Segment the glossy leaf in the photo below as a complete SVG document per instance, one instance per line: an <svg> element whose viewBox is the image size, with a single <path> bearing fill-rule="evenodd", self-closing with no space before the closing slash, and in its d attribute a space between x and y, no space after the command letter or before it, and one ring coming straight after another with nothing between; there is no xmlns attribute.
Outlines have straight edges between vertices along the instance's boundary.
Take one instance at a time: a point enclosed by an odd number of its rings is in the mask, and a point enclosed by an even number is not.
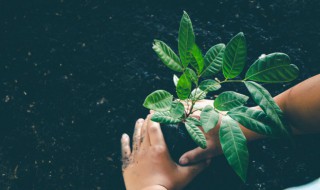
<svg viewBox="0 0 320 190"><path fill-rule="evenodd" d="M250 108L242 106L242 107L235 108L228 112L228 115L232 118L237 121L241 124L248 129L260 134L268 136L279 136L279 131L274 125L274 124L263 111Z"/></svg>
<svg viewBox="0 0 320 190"><path fill-rule="evenodd" d="M152 48L157 54L162 61L166 66L174 71L181 72L183 71L183 68L179 58L173 51L170 47L163 42L158 40L155 40Z"/></svg>
<svg viewBox="0 0 320 190"><path fill-rule="evenodd" d="M191 52L195 42L195 38L191 20L190 19L187 13L184 11L183 15L180 22L179 34L178 39L178 46L179 54L181 59L182 65L186 68L190 62L191 56L188 54Z"/></svg>
<svg viewBox="0 0 320 190"><path fill-rule="evenodd" d="M190 56L193 56L189 59L191 60L190 63L194 69L198 72L199 75L203 69L204 65L204 61L202 53L199 47L195 44L194 44L190 54Z"/></svg>
<svg viewBox="0 0 320 190"><path fill-rule="evenodd" d="M201 130L200 130L198 126L195 125L193 121L190 121L189 117L185 123L186 128L189 134L196 144L202 148L203 149L205 149L207 146L206 139L204 135Z"/></svg>
<svg viewBox="0 0 320 190"><path fill-rule="evenodd" d="M210 79L206 80L205 80L200 83L199 88L204 91L208 92L215 91L219 90L221 87L221 86L217 81Z"/></svg>
<svg viewBox="0 0 320 190"><path fill-rule="evenodd" d="M221 70L223 59L225 49L225 45L223 44L217 44L209 49L204 57L204 68L201 75L205 77L212 76L216 74Z"/></svg>
<svg viewBox="0 0 320 190"><path fill-rule="evenodd" d="M250 80L259 82L270 83L274 83L289 82L297 78L299 74L299 70L296 65L291 64L291 62L289 56L283 53L274 53L263 56L257 60L251 65L246 74L245 80Z"/></svg>
<svg viewBox="0 0 320 190"><path fill-rule="evenodd" d="M282 129L283 133L287 134L288 133L281 120L283 116L283 114L281 110L278 105L277 105L268 91L263 87L257 83L256 83L252 81L246 81L248 82L244 82L252 97L256 104L258 104L261 108L276 125Z"/></svg>
<svg viewBox="0 0 320 190"><path fill-rule="evenodd" d="M164 112L156 112L152 115L151 119L152 121L161 123L166 124L170 124L179 123L181 120L177 118L173 117L170 111L166 111Z"/></svg>
<svg viewBox="0 0 320 190"><path fill-rule="evenodd" d="M194 89L191 93L190 98L192 100L201 100L205 98L206 96L206 92L205 92L198 88Z"/></svg>
<svg viewBox="0 0 320 190"><path fill-rule="evenodd" d="M184 114L185 110L184 106L181 102L177 101L174 101L172 104L170 111L172 117L175 118L181 118Z"/></svg>
<svg viewBox="0 0 320 190"><path fill-rule="evenodd" d="M219 110L222 111L228 111L236 107L238 107L244 105L247 101L249 97L232 91L226 91L222 93L215 99L214 103L214 107Z"/></svg>
<svg viewBox="0 0 320 190"><path fill-rule="evenodd" d="M177 96L182 100L184 100L188 98L191 92L191 85L192 85L190 80L188 76L187 76L185 72L179 79L176 89L177 93Z"/></svg>
<svg viewBox="0 0 320 190"><path fill-rule="evenodd" d="M239 75L242 71L244 67L246 62L247 50L246 41L243 33L241 32L240 32L230 40L225 49L223 60L223 74L226 79L230 79L234 78Z"/></svg>
<svg viewBox="0 0 320 190"><path fill-rule="evenodd" d="M199 127L200 125L201 127L201 123L197 118L191 117L189 117L185 120L189 122L190 122Z"/></svg>
<svg viewBox="0 0 320 190"><path fill-rule="evenodd" d="M212 106L208 105L206 106L205 106L200 115L200 117L201 125L206 133L217 125L219 118L219 113L216 112Z"/></svg>
<svg viewBox="0 0 320 190"><path fill-rule="evenodd" d="M173 81L175 86L177 86L179 78L175 75L173 75Z"/></svg>
<svg viewBox="0 0 320 190"><path fill-rule="evenodd" d="M160 111L168 111L171 107L172 102L173 98L173 95L172 95L168 92L164 90L158 90L148 95L145 100L143 104L143 106L151 110Z"/></svg>
<svg viewBox="0 0 320 190"><path fill-rule="evenodd" d="M186 68L185 73L190 80L195 84L197 85L198 83L198 79L196 74L192 69L188 68Z"/></svg>
<svg viewBox="0 0 320 190"><path fill-rule="evenodd" d="M237 174L243 181L246 181L248 164L249 155L246 142L246 139L236 121L233 120L229 117L227 116L222 118L221 124L219 132L220 141L223 152L229 164Z"/></svg>

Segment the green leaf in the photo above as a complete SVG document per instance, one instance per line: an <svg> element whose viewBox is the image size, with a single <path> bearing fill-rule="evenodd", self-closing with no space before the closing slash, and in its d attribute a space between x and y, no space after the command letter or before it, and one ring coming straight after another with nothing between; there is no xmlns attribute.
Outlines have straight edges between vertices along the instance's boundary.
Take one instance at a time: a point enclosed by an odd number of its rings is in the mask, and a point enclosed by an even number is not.
<svg viewBox="0 0 320 190"><path fill-rule="evenodd" d="M244 67L246 62L247 50L246 41L243 33L241 32L234 37L233 37L227 45L225 49L223 60L223 74L226 79L230 79L234 78L239 75L242 71Z"/></svg>
<svg viewBox="0 0 320 190"><path fill-rule="evenodd" d="M176 89L177 93L177 96L182 100L184 100L188 98L190 94L191 90L191 85L192 85L190 80L186 73L184 73L179 79Z"/></svg>
<svg viewBox="0 0 320 190"><path fill-rule="evenodd" d="M199 75L203 69L204 65L204 61L202 53L199 47L195 44L194 44L190 54L190 56L193 56L189 59L191 60L190 63L194 69L198 72Z"/></svg>
<svg viewBox="0 0 320 190"><path fill-rule="evenodd" d="M205 77L212 76L216 74L221 70L223 59L224 54L225 50L225 45L223 44L217 44L209 49L204 57L204 68L201 75Z"/></svg>
<svg viewBox="0 0 320 190"><path fill-rule="evenodd" d="M201 126L201 122L196 118L192 117L189 117L185 120L187 121L191 123L192 123L197 126Z"/></svg>
<svg viewBox="0 0 320 190"><path fill-rule="evenodd" d="M188 68L186 68L185 73L190 80L195 84L197 85L198 83L198 79L196 74L192 69Z"/></svg>
<svg viewBox="0 0 320 190"><path fill-rule="evenodd" d="M166 124L170 124L179 123L181 120L177 118L174 118L172 115L170 111L167 111L163 112L156 112L152 115L151 119L152 121L161 123Z"/></svg>
<svg viewBox="0 0 320 190"><path fill-rule="evenodd" d="M207 146L206 139L204 135L200 129L188 118L186 122L185 123L186 128L189 134L196 144L202 148L203 149L205 149Z"/></svg>
<svg viewBox="0 0 320 190"><path fill-rule="evenodd" d="M192 23L187 13L184 11L183 15L180 22L179 34L178 39L178 44L179 54L181 59L182 65L186 68L190 62L190 58L192 58L188 55L192 50L193 46L195 42L195 38L193 30Z"/></svg>
<svg viewBox="0 0 320 190"><path fill-rule="evenodd" d="M206 133L217 125L219 118L219 113L216 112L212 106L208 105L206 106L205 106L200 115L200 120L202 125L201 125Z"/></svg>
<svg viewBox="0 0 320 190"><path fill-rule="evenodd" d="M264 56L260 58L253 63L248 70L246 74L245 80L251 80L259 82L270 83L274 83L289 82L297 78L299 74L299 70L296 65L291 64L291 62L289 56L283 53L273 53Z"/></svg>
<svg viewBox="0 0 320 190"><path fill-rule="evenodd" d="M179 79L176 75L173 75L173 81L175 86L177 86Z"/></svg>
<svg viewBox="0 0 320 190"><path fill-rule="evenodd" d="M206 92L205 92L198 88L194 89L191 93L190 98L192 100L201 100L205 98L206 96Z"/></svg>
<svg viewBox="0 0 320 190"><path fill-rule="evenodd" d="M158 40L155 40L152 48L157 54L162 61L166 66L174 71L181 72L183 71L183 68L179 58L173 51L170 47L163 42Z"/></svg>
<svg viewBox="0 0 320 190"><path fill-rule="evenodd" d="M263 111L250 108L242 106L243 107L239 107L235 108L228 112L228 115L232 118L237 121L241 124L248 129L260 134L268 136L279 136L279 131L275 126L274 128L274 124L270 119Z"/></svg>
<svg viewBox="0 0 320 190"><path fill-rule="evenodd" d="M168 92L164 90L158 90L156 91L155 91L146 97L145 102L144 100L143 106L149 109L157 111L166 111L170 109L171 107L172 102L173 98L173 95L172 95Z"/></svg>
<svg viewBox="0 0 320 190"><path fill-rule="evenodd" d="M222 111L228 111L236 107L238 107L244 105L247 101L249 97L232 91L226 91L222 93L215 99L214 103L214 107L219 110Z"/></svg>
<svg viewBox="0 0 320 190"><path fill-rule="evenodd" d="M217 81L210 79L206 80L205 80L200 83L199 88L204 91L207 92L216 91L220 89L221 87L221 86Z"/></svg>
<svg viewBox="0 0 320 190"><path fill-rule="evenodd" d="M174 101L172 104L170 111L172 117L175 118L181 118L184 114L185 110L184 106L181 102L177 101Z"/></svg>
<svg viewBox="0 0 320 190"><path fill-rule="evenodd" d="M229 164L237 174L243 181L246 181L248 164L249 155L246 143L246 139L240 128L236 122L229 117L227 116L222 118L219 134L221 146L225 156Z"/></svg>
<svg viewBox="0 0 320 190"><path fill-rule="evenodd" d="M259 105L261 108L275 124L279 127L280 127L283 132L283 133L288 134L287 130L280 119L284 116L281 110L278 105L277 105L268 91L260 85L259 84L252 81L246 81L248 82L244 82L252 97L255 103Z"/></svg>

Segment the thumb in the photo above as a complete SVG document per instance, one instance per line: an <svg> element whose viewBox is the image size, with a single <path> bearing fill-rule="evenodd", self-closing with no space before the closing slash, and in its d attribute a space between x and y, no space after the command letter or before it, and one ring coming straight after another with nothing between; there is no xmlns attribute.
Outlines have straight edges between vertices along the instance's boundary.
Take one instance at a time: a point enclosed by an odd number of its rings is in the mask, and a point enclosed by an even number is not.
<svg viewBox="0 0 320 190"><path fill-rule="evenodd" d="M179 160L179 164L184 165L195 163L202 161L209 158L212 158L211 152L208 148L204 150L204 149L198 147L185 153L181 156Z"/></svg>
<svg viewBox="0 0 320 190"><path fill-rule="evenodd" d="M186 166L180 166L182 169L182 175L181 175L185 181L186 180L188 182L192 180L195 177L202 171L211 163L211 159L207 159L206 161L203 161L197 164Z"/></svg>

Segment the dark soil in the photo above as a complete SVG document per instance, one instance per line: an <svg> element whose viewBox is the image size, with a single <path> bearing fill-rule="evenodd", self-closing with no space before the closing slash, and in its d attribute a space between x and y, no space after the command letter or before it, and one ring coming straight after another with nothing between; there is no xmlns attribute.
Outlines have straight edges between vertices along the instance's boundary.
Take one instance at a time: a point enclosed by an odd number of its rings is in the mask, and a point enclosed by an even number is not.
<svg viewBox="0 0 320 190"><path fill-rule="evenodd" d="M144 117L149 111L142 107L143 99L151 92L157 89L167 89L173 93L172 72L163 66L151 48L153 39L160 39L166 42L176 51L179 22L183 9L188 12L194 24L197 42L205 52L213 45L222 42L226 43L235 34L241 31L245 33L248 44L248 64L252 62L263 53L268 53L280 51L288 54L301 71L299 79L290 84L266 86L274 96L303 80L320 72L320 8L320 1L313 0L305 1L280 0L266 1L249 0L225 1L202 0L196 1L154 1L148 0L138 1L79 0L25 1L0 1L0 190L85 190L124 189L121 171L119 140L123 132L132 134L135 120L140 117ZM295 147L283 140L263 140L249 144L250 160L247 183L242 183L229 166L223 156L214 159L211 166L186 189L270 189L274 190L306 183L320 176L320 135L312 135L302 137L296 137ZM225 90L232 88L241 93L248 93L242 86L224 86Z"/></svg>

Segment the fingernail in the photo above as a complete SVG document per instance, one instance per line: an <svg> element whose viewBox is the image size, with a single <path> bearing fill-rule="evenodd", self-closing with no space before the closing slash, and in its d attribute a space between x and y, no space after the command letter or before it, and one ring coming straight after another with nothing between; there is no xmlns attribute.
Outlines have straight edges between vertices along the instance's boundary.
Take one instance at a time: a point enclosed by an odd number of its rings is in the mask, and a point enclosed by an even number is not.
<svg viewBox="0 0 320 190"><path fill-rule="evenodd" d="M128 138L128 136L125 132L123 135L122 133L122 139Z"/></svg>
<svg viewBox="0 0 320 190"><path fill-rule="evenodd" d="M144 119L141 118L136 121L139 123L143 123Z"/></svg>
<svg viewBox="0 0 320 190"><path fill-rule="evenodd" d="M188 163L188 159L186 158L181 158L179 161L180 164L182 165L186 165Z"/></svg>

